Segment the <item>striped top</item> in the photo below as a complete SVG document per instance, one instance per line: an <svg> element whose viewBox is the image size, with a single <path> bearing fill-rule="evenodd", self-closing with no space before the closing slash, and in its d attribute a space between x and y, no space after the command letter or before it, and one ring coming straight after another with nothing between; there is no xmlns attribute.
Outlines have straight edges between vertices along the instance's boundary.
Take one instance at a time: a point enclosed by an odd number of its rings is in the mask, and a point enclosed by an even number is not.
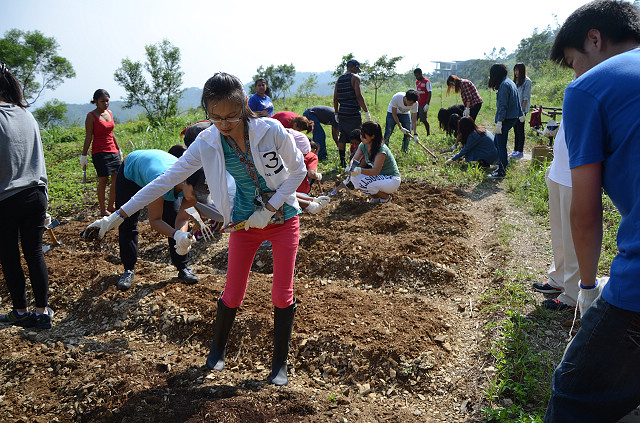
<svg viewBox="0 0 640 423"><path fill-rule="evenodd" d="M355 75L352 73L345 73L339 77L336 83L337 91L337 97L339 105L338 115L345 118L352 117L360 118L360 106L357 100L355 91L351 83L352 77Z"/></svg>
<svg viewBox="0 0 640 423"><path fill-rule="evenodd" d="M223 149L226 169L232 176L235 179L236 189L232 218L232 222L239 222L248 219L256 209L255 199L257 194L255 184L245 168L238 158L234 149L223 139L221 144ZM285 203L284 206L284 215L286 220L297 215L298 211L293 207ZM263 177L256 171L260 186L263 192L268 192L272 191L268 187Z"/></svg>

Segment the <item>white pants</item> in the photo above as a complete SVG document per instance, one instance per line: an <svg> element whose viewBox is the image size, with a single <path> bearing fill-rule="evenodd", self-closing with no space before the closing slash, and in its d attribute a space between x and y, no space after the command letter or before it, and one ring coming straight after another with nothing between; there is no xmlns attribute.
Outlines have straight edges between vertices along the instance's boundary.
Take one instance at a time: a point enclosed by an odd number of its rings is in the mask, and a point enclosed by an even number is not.
<svg viewBox="0 0 640 423"><path fill-rule="evenodd" d="M397 176L383 175L378 175L372 176L360 174L360 175L352 177L351 180L356 188L361 190L364 194L371 195L377 194L380 191L389 194L396 192L400 186L401 178Z"/></svg>
<svg viewBox="0 0 640 423"><path fill-rule="evenodd" d="M572 188L555 182L548 179L548 169L545 177L549 192L549 214L551 233L551 238L554 261L548 272L548 283L552 286L565 290L557 297L560 301L574 307L577 303L580 276L578 263L572 237L570 219L570 211L572 195Z"/></svg>

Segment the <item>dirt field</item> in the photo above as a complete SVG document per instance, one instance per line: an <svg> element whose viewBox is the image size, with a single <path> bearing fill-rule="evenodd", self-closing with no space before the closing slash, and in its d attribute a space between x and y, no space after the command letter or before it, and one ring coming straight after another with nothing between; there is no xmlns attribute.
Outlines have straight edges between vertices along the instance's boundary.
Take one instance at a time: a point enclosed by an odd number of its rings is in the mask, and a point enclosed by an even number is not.
<svg viewBox="0 0 640 423"><path fill-rule="evenodd" d="M494 271L516 260L521 266L543 271L549 258L544 233L524 231L509 250L495 236L506 220L528 228L527 217L510 205L498 185L490 183L465 192L406 182L390 203L372 206L359 195L341 197L316 216L303 214L294 288L298 306L291 343L289 385L281 388L266 384L271 360L273 313L270 297L271 248L261 248L255 258L246 299L239 312L229 340L226 368L221 372L209 372L203 364L212 338L216 305L225 280L228 235L221 235L213 242L194 245L192 267L202 280L194 286L180 283L169 260L166 241L141 222L140 251L133 288L127 292L116 291L115 284L122 271L117 246L117 233L110 233L102 243L84 241L78 236L94 216L68 221L54 231L64 244L45 254L50 273L51 307L55 310L54 327L46 332L5 326L0 331L0 422L472 422L481 421L482 395L493 369L484 330L489 314L480 313L482 293L503 283ZM0 310L9 311L11 303L3 283L0 289Z"/></svg>

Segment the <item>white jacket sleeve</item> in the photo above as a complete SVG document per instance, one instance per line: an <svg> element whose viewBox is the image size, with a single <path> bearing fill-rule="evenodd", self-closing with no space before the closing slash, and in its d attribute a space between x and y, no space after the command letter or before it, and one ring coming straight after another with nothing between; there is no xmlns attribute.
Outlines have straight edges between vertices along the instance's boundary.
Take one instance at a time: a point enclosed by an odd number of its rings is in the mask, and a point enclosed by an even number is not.
<svg viewBox="0 0 640 423"><path fill-rule="evenodd" d="M194 155L189 148L171 167L136 193L133 197L120 208L129 216L146 206L166 193L177 185L185 180L202 166L200 159Z"/></svg>

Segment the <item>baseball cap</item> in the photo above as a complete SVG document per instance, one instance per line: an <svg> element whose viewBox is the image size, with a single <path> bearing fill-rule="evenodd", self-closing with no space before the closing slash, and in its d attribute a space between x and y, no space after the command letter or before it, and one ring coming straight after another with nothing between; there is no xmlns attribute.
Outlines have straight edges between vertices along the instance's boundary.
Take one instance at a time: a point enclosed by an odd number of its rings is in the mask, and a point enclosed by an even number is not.
<svg viewBox="0 0 640 423"><path fill-rule="evenodd" d="M346 64L347 68L351 67L355 67L360 68L360 62L354 59L349 59Z"/></svg>
<svg viewBox="0 0 640 423"><path fill-rule="evenodd" d="M194 142L200 132L208 128L212 125L211 121L207 120L203 120L196 123L185 128L184 133L184 141L185 145L189 146L190 144Z"/></svg>

